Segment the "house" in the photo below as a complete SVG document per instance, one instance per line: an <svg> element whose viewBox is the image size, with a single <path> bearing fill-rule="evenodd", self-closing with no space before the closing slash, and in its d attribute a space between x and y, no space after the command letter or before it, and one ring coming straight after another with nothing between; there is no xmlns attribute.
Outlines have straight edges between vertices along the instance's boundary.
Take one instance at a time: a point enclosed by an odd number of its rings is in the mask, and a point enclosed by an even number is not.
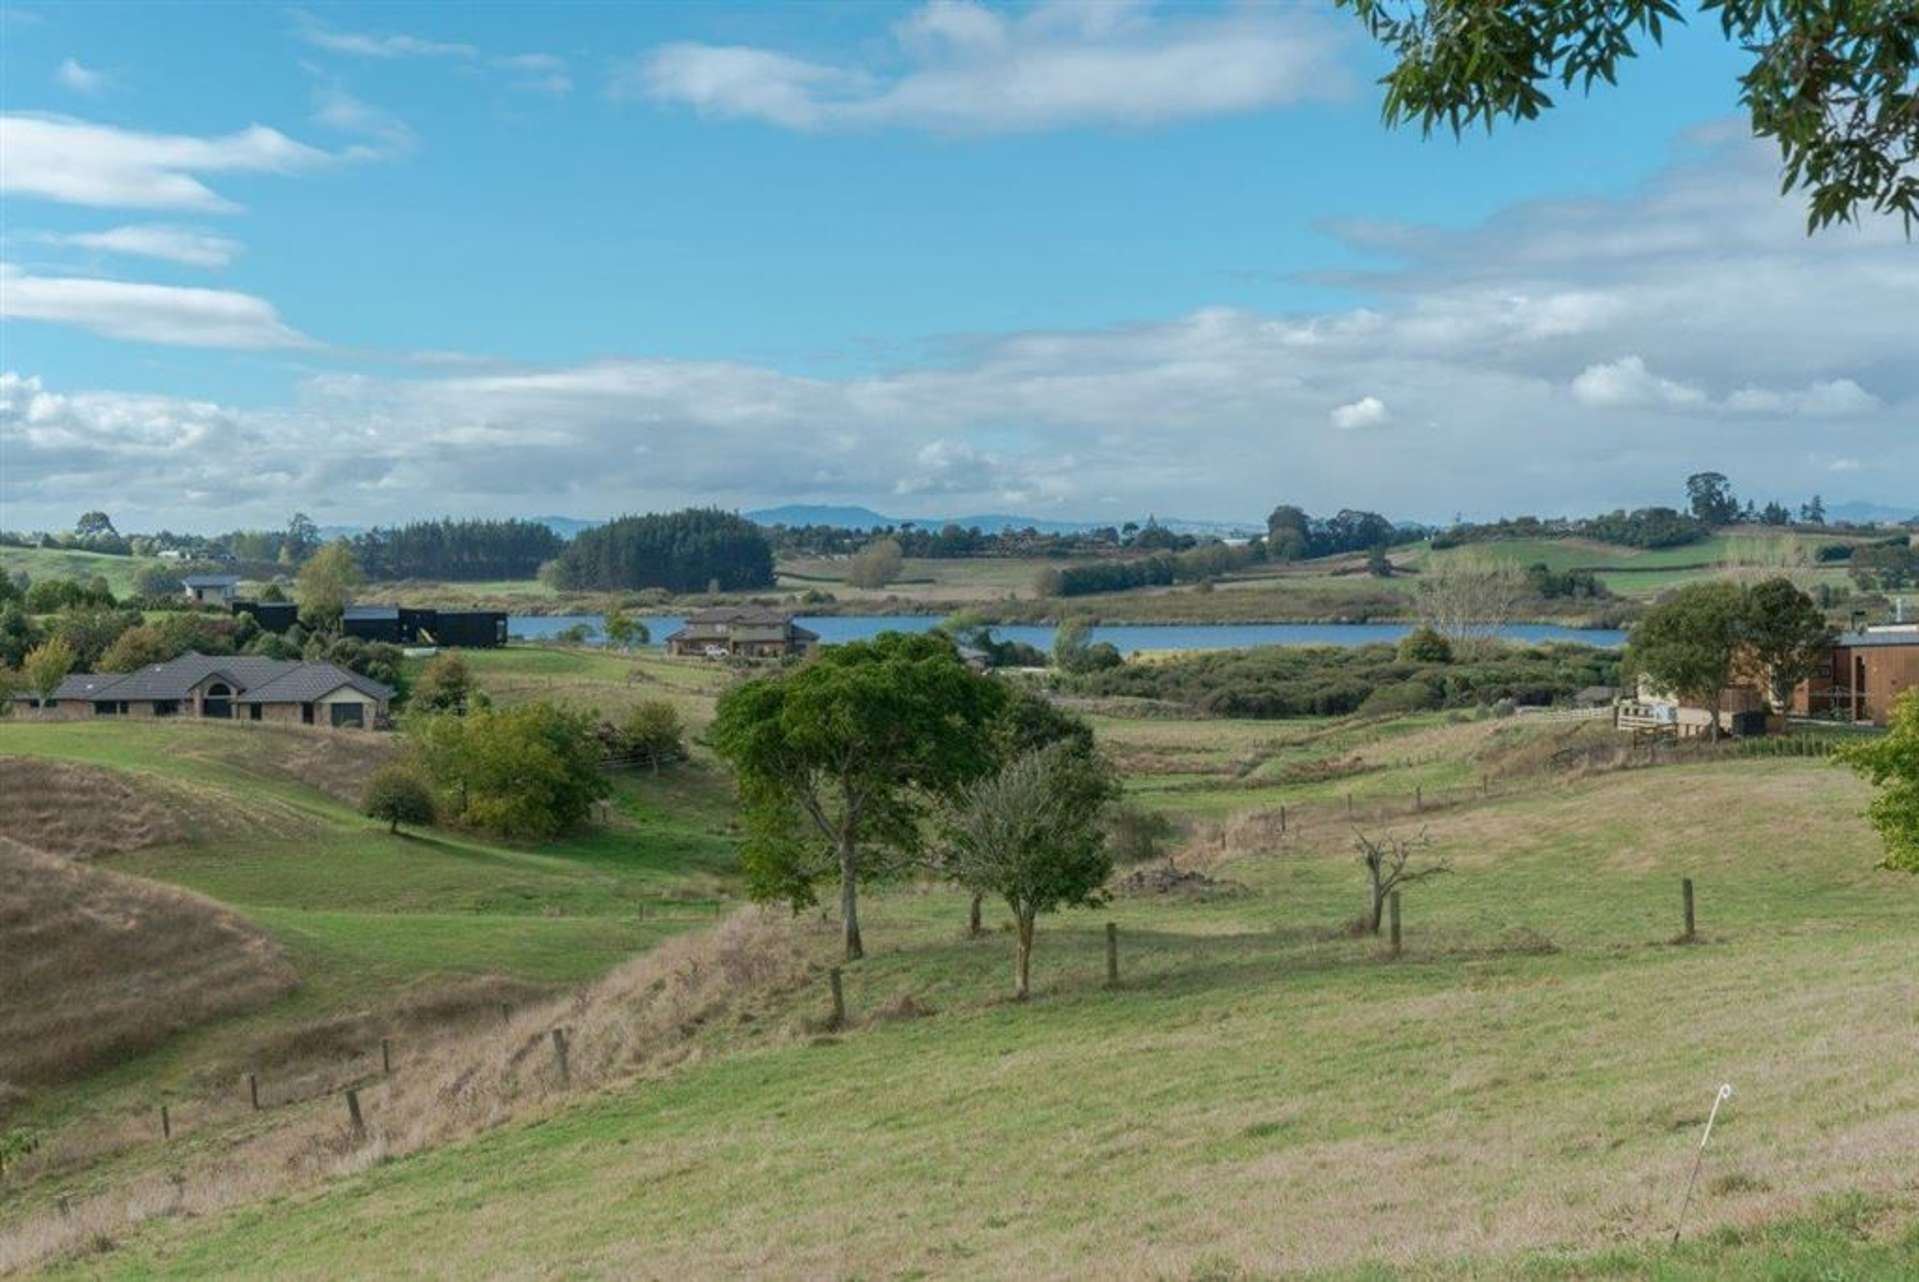
<svg viewBox="0 0 1919 1282"><path fill-rule="evenodd" d="M760 606L724 606L697 611L687 616L684 626L666 637L664 643L668 655L715 656L770 658L805 655L818 646L819 634L794 623L791 615Z"/></svg>
<svg viewBox="0 0 1919 1282"><path fill-rule="evenodd" d="M230 606L236 598L240 576L223 574L196 574L187 576L182 581L184 594L188 600L198 604L214 604Z"/></svg>
<svg viewBox="0 0 1919 1282"><path fill-rule="evenodd" d="M1790 710L1793 714L1884 726L1889 724L1892 704L1904 692L1919 686L1919 624L1895 624L1857 629L1840 635L1831 652L1829 668L1795 689Z"/></svg>
<svg viewBox="0 0 1919 1282"><path fill-rule="evenodd" d="M394 691L384 684L332 664L279 660L254 655L212 656L192 652L165 663L149 665L129 674L70 674L41 709L42 715L66 719L121 716L137 718L189 717L345 727L371 728L387 720ZM16 695L16 700L32 705L32 696Z"/></svg>
<svg viewBox="0 0 1919 1282"><path fill-rule="evenodd" d="M1712 710L1658 689L1642 674L1632 697L1618 702L1615 713L1615 726L1622 730L1668 732L1682 738L1709 734L1714 720ZM1755 684L1736 684L1722 692L1717 715L1721 734L1765 734L1769 712L1767 695Z"/></svg>

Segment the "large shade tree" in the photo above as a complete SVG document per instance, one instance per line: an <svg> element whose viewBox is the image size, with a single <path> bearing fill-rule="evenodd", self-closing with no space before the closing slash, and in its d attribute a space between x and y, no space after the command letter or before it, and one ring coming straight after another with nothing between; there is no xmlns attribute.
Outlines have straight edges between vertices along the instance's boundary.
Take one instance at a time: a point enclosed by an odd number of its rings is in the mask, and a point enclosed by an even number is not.
<svg viewBox="0 0 1919 1282"><path fill-rule="evenodd" d="M818 881L838 876L846 958L863 957L858 911L858 884L920 858L930 807L993 767L992 727L1006 695L1000 683L970 671L946 638L888 633L866 641L833 646L789 674L746 681L720 698L708 740L735 771L749 834L742 853L755 898L812 904Z"/></svg>
<svg viewBox="0 0 1919 1282"><path fill-rule="evenodd" d="M1814 600L1785 577L1774 577L1747 589L1742 635L1745 656L1767 687L1774 706L1783 712L1789 708L1793 692L1800 683L1826 670L1836 634Z"/></svg>
<svg viewBox="0 0 1919 1282"><path fill-rule="evenodd" d="M1711 710L1710 736L1717 740L1723 691L1733 683L1746 621L1746 596L1738 584L1711 582L1686 586L1651 609L1630 631L1628 662L1658 690Z"/></svg>
<svg viewBox="0 0 1919 1282"><path fill-rule="evenodd" d="M1754 133L1780 147L1785 188L1807 192L1809 231L1857 218L1862 209L1901 216L1909 233L1919 213L1919 104L1913 84L1919 69L1919 5L1910 0L1703 0L1696 8L1752 60L1738 82ZM1473 126L1536 118L1554 105L1549 88L1590 90L1596 81L1615 82L1620 63L1661 42L1666 25L1685 21L1679 5L1667 0L1340 0L1397 61L1385 77L1382 113L1389 125L1412 120L1428 133L1441 124L1457 133Z"/></svg>

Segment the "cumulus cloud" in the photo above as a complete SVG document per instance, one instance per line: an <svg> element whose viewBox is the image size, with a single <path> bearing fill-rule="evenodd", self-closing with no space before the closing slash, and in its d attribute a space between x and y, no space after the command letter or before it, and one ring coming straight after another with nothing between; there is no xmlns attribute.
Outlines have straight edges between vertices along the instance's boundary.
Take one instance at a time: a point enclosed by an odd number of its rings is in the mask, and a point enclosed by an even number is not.
<svg viewBox="0 0 1919 1282"><path fill-rule="evenodd" d="M1332 410L1330 418L1334 427L1341 430L1350 430L1386 424L1391 419L1386 404L1377 397L1368 395L1349 403L1340 405Z"/></svg>
<svg viewBox="0 0 1919 1282"><path fill-rule="evenodd" d="M216 268L227 266L243 247L237 240L195 229L157 224L134 224L99 231L74 233L42 233L36 238L45 243L119 255L146 257L199 267Z"/></svg>
<svg viewBox="0 0 1919 1282"><path fill-rule="evenodd" d="M0 264L0 317L76 325L106 337L167 345L252 350L314 346L313 341L281 321L272 305L257 297L231 291L158 285L96 278L32 276L9 265Z"/></svg>
<svg viewBox="0 0 1919 1282"><path fill-rule="evenodd" d="M1343 93L1348 83L1333 59L1334 30L1321 18L1247 8L1205 17L1160 17L1148 3L1051 0L1013 18L971 0L932 0L895 25L895 59L905 69L827 64L770 49L682 42L660 47L622 67L608 87L612 96L688 106L707 116L756 120L796 130L900 126L961 133L994 133L1089 125L1136 125L1253 111Z"/></svg>
<svg viewBox="0 0 1919 1282"><path fill-rule="evenodd" d="M271 128L256 124L229 135L206 137L146 133L64 117L0 113L0 151L7 159L0 167L0 195L28 196L84 206L229 211L239 207L206 186L199 176L220 173L295 174L321 168L339 159L324 151L299 142Z"/></svg>
<svg viewBox="0 0 1919 1282"><path fill-rule="evenodd" d="M1634 408L1652 405L1663 405L1681 407L1705 405L1707 397L1699 388L1654 375L1639 356L1631 355L1612 362L1590 365L1572 380L1572 394L1584 404L1605 408Z"/></svg>
<svg viewBox="0 0 1919 1282"><path fill-rule="evenodd" d="M60 86L77 93L91 96L102 92L110 85L110 79L105 73L85 66L75 59L70 57L63 60L55 72L54 79Z"/></svg>

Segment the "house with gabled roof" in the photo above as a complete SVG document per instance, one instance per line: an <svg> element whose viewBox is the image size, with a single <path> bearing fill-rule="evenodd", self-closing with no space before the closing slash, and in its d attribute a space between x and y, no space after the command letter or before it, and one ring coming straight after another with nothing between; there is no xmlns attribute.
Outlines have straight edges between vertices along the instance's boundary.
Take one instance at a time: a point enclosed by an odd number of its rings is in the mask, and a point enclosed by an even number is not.
<svg viewBox="0 0 1919 1282"><path fill-rule="evenodd" d="M69 719L109 717L157 718L187 717L343 727L373 728L388 720L395 691L381 683L334 664L281 660L252 655L212 656L192 652L165 663L148 665L128 674L70 674L40 709L41 715ZM16 695L16 699L33 704L31 695Z"/></svg>
<svg viewBox="0 0 1919 1282"><path fill-rule="evenodd" d="M683 626L664 639L667 654L689 656L769 658L806 655L819 644L819 634L796 624L790 614L761 606L722 606L695 611L687 616Z"/></svg>
<svg viewBox="0 0 1919 1282"><path fill-rule="evenodd" d="M182 578L183 592L187 599L197 604L213 604L230 606L236 598L241 577L230 574L193 574Z"/></svg>

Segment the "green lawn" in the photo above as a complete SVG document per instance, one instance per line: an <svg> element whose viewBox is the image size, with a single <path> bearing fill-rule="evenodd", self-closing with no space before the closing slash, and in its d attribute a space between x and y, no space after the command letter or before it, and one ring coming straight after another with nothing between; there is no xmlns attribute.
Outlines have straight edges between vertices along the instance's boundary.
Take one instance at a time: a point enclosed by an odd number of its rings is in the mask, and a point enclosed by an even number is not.
<svg viewBox="0 0 1919 1282"><path fill-rule="evenodd" d="M24 571L34 580L64 578L85 581L97 576L104 577L116 596L131 594L133 577L143 566L162 563L156 559L56 549L0 547L0 572Z"/></svg>

